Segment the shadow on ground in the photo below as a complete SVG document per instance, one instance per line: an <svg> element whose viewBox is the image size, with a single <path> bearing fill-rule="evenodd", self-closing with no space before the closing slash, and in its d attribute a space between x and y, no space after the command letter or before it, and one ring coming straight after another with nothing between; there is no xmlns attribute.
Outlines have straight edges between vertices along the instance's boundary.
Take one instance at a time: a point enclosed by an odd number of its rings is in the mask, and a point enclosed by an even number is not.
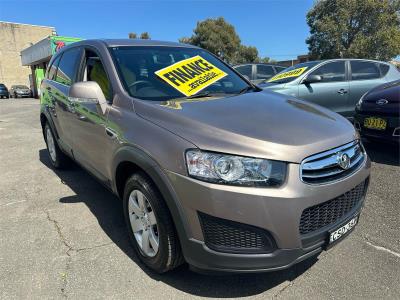
<svg viewBox="0 0 400 300"><path fill-rule="evenodd" d="M66 205L73 203L85 203L96 218L102 229L119 248L150 277L155 280L161 281L186 293L206 297L217 297L221 298L250 296L259 294L268 290L286 281L292 281L309 269L317 260L316 256L294 266L287 270L275 272L258 274L249 274L218 276L204 275L198 274L189 270L186 264L173 271L161 275L153 272L144 266L135 256L133 249L129 243L128 236L124 222L121 201L77 165L73 164L69 169L61 171L53 169L47 154L47 150L43 149L39 151L39 159L45 166L53 170L56 175L60 178L62 182L72 189L76 195L62 198L58 201Z"/></svg>
<svg viewBox="0 0 400 300"><path fill-rule="evenodd" d="M373 162L383 164L396 166L400 166L400 145L393 143L387 143L376 141L363 140L363 143L369 156Z"/></svg>

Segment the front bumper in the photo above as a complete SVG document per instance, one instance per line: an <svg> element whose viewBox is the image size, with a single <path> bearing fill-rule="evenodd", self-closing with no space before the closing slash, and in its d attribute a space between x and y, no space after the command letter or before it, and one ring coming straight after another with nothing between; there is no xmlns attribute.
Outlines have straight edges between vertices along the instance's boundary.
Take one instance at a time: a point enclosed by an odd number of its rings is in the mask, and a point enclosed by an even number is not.
<svg viewBox="0 0 400 300"><path fill-rule="evenodd" d="M379 130L369 129L364 127L364 119L371 116L371 115L356 114L354 121L355 128L359 131L361 136L366 137L382 140L390 142L400 142L400 117L388 116L376 116L387 120L387 126L385 130Z"/></svg>
<svg viewBox="0 0 400 300"><path fill-rule="evenodd" d="M362 201L344 216L321 230L302 236L299 231L299 222L304 209L333 199L351 190L364 181L368 181L370 170L370 162L368 157L358 171L339 182L317 186L306 184L300 181L299 164L289 164L287 182L280 188L252 188L222 185L207 183L167 171L168 175L185 215L188 224L186 232L188 236L184 242L181 241L183 253L187 262L196 269L229 272L258 272L278 270L286 268L320 252L327 246L328 231L337 227L360 212L363 202ZM219 218L257 227L268 232L273 238L276 244L276 248L273 252L256 254L244 253L231 253L216 251L206 245L199 216L199 212Z"/></svg>
<svg viewBox="0 0 400 300"><path fill-rule="evenodd" d="M31 93L16 93L16 96L21 98L26 97L27 98L31 97Z"/></svg>

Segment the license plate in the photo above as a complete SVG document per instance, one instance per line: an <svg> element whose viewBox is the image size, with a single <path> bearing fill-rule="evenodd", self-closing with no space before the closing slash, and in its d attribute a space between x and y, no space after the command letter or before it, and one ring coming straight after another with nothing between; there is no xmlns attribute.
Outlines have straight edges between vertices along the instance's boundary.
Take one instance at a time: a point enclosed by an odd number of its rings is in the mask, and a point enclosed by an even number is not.
<svg viewBox="0 0 400 300"><path fill-rule="evenodd" d="M357 216L353 218L348 222L344 225L337 229L331 232L330 233L329 242L330 244L333 243L338 240L344 236L354 228L358 221L358 216Z"/></svg>
<svg viewBox="0 0 400 300"><path fill-rule="evenodd" d="M387 123L385 119L374 117L369 117L365 119L364 120L364 127L371 129L381 130L385 130L387 125Z"/></svg>

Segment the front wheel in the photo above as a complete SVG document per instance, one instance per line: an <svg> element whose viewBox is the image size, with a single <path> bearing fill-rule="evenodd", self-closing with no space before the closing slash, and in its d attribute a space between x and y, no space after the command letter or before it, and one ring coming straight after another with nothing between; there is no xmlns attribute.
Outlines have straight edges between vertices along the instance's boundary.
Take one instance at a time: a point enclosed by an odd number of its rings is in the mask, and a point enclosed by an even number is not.
<svg viewBox="0 0 400 300"><path fill-rule="evenodd" d="M131 176L126 183L124 192L123 203L124 213L130 240L140 260L150 268L159 273L163 273L176 267L182 263L183 259L177 234L169 211L162 197L153 183L149 180L145 174L138 173Z"/></svg>

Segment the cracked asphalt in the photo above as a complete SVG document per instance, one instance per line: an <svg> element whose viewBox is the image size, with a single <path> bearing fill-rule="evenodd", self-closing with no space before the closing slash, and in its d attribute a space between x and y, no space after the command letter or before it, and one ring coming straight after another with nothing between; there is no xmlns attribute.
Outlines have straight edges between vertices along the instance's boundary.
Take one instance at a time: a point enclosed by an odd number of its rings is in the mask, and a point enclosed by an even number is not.
<svg viewBox="0 0 400 300"><path fill-rule="evenodd" d="M38 101L33 99L0 100L0 291L0 299L63 299L125 298L146 299L182 299L198 297L221 298L242 298L323 299L327 298L370 299L400 299L400 158L398 146L366 144L367 150L373 161L371 183L366 202L360 221L355 230L347 239L327 252L284 271L261 274L223 276L207 276L193 273L185 266L164 275L158 275L150 271L137 261L127 239L120 201L76 165L65 171L54 171L50 166L40 129Z"/></svg>

